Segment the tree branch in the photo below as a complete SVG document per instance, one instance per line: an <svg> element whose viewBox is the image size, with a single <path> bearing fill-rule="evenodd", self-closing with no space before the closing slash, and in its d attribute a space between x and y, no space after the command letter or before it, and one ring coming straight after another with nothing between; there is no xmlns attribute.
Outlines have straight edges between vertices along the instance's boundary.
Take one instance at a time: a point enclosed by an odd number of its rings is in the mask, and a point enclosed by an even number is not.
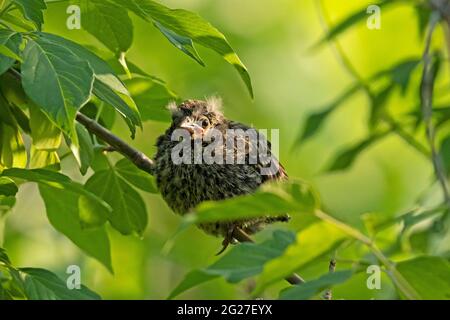
<svg viewBox="0 0 450 320"><path fill-rule="evenodd" d="M76 120L80 123L90 132L110 145L116 151L120 153L130 160L134 164L140 169L148 173L153 175L154 162L143 153L140 151L134 148L121 139L105 128L103 127L93 120L79 112L78 112L76 116Z"/></svg>

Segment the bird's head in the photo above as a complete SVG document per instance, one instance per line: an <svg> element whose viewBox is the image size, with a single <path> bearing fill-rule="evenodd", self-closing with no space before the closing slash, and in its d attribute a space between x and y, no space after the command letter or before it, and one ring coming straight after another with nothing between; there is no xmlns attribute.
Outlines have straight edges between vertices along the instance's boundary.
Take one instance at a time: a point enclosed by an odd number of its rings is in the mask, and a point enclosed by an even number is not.
<svg viewBox="0 0 450 320"><path fill-rule="evenodd" d="M201 138L207 134L209 130L216 128L223 123L224 118L221 109L221 100L218 98L210 98L205 101L197 100L188 100L178 105L174 103L169 104L168 108L171 112L172 116L172 129L183 129L188 131L193 139Z"/></svg>

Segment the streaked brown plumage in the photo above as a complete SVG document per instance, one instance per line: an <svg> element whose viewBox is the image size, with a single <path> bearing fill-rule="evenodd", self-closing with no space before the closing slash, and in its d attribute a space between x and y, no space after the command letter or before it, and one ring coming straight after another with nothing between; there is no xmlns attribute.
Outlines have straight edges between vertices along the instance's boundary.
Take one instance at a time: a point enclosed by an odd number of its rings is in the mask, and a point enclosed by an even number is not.
<svg viewBox="0 0 450 320"><path fill-rule="evenodd" d="M270 180L286 179L287 175L284 169L270 153L270 142L268 146L270 158L275 161L277 165L276 170L267 175L261 175L261 168L266 166L259 161L255 164L249 164L247 160L244 164L174 164L171 158L172 149L180 142L170 140L175 129L190 127L192 142L196 136L196 131L203 135L212 128L218 130L226 136L227 129L239 129L246 130L251 128L246 125L226 119L220 110L217 101L213 100L204 101L194 100L188 100L178 106L174 105L168 106L172 113L172 123L165 133L157 139L157 152L155 158L156 167L155 172L157 183L163 198L175 213L183 215L189 213L200 203L207 200L221 200L240 195L252 193L262 184ZM277 217L265 217L235 221L200 224L200 228L209 234L225 237L228 242L233 227L238 226L250 235L257 232L266 224L278 221L288 221L288 215L284 215ZM248 154L244 155L248 161ZM226 150L224 144L224 155Z"/></svg>

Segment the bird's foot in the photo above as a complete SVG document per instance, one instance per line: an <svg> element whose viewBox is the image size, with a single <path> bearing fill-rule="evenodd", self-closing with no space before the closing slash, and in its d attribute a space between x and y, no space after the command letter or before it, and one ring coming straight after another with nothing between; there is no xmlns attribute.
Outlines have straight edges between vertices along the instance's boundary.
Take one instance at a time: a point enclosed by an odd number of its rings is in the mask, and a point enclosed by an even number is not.
<svg viewBox="0 0 450 320"><path fill-rule="evenodd" d="M227 231L226 235L223 241L222 242L223 247L222 248L216 255L217 256L221 254L226 250L229 245L229 244L233 244L237 242L236 241L233 237L233 233L236 226L234 225L232 225Z"/></svg>

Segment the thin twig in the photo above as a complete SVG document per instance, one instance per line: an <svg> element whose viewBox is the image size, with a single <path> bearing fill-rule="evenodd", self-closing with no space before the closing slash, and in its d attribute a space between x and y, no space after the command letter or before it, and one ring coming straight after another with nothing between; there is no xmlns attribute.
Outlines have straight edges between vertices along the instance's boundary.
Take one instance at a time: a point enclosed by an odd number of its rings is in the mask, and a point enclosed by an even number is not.
<svg viewBox="0 0 450 320"><path fill-rule="evenodd" d="M432 120L433 106L433 100L434 82L435 78L432 61L432 57L430 56L430 52L432 37L435 29L441 19L439 12L433 12L430 19L429 26L426 38L425 49L423 55L423 71L421 85L421 103L423 119L426 127L426 133L431 152L431 156L434 170L437 178L441 186L445 202L450 205L450 193L445 170L441 157L436 148L435 141L436 132L435 131L435 127Z"/></svg>
<svg viewBox="0 0 450 320"><path fill-rule="evenodd" d="M334 273L336 268L336 260L334 257L330 260L329 267L329 273ZM329 290L328 288L324 294L323 299L326 300L332 300L332 289L330 288Z"/></svg>

